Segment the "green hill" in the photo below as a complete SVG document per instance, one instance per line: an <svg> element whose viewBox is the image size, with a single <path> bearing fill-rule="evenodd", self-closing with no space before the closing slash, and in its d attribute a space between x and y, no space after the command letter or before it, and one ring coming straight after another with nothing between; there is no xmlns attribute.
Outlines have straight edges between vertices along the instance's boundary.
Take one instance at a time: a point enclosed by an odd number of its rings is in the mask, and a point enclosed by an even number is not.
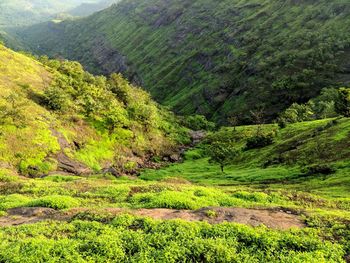
<svg viewBox="0 0 350 263"><path fill-rule="evenodd" d="M291 124L282 129L275 124L268 124L260 127L255 125L247 126L240 126L235 128L223 127L218 131L209 133L206 139L195 148L185 153L185 163L173 165L158 172L151 171L142 175L143 179L153 180L168 177L181 177L196 183L207 183L217 185L224 185L277 184L280 189L285 188L279 183L284 183L297 188L307 185L307 191L318 193L322 192L337 196L341 195L346 196L350 185L349 169L350 151L350 118L335 118ZM220 142L236 149L238 153L228 163L224 174L220 172L218 164L208 164L209 153L215 143ZM264 145L255 145L248 147L247 143L257 137L264 137L273 139Z"/></svg>
<svg viewBox="0 0 350 263"><path fill-rule="evenodd" d="M93 3L83 3L76 7L68 11L69 14L73 16L84 17L107 8L113 4L114 4L120 1L121 0L103 0Z"/></svg>
<svg viewBox="0 0 350 263"><path fill-rule="evenodd" d="M34 177L44 175L57 170L78 174L86 174L105 171L122 174L132 172L150 162L151 158L160 158L173 153L180 142L186 140L186 135L176 123L175 117L152 101L147 93L131 85L119 75L113 75L108 79L104 77L96 77L84 71L79 63L64 61L53 61L43 58L40 62L24 55L12 51L0 45L0 171L4 169Z"/></svg>
<svg viewBox="0 0 350 263"><path fill-rule="evenodd" d="M323 87L345 85L349 83L349 59L350 38L347 30L350 26L350 5L345 1L340 0L302 1L268 1L226 0L218 2L206 0L186 0L176 1L154 0L125 0L117 5L84 19L59 23L46 23L17 31L21 37L36 53L64 57L80 61L90 72L102 73L121 72L133 82L142 84L153 96L157 101L169 106L181 114L202 113L218 121L225 121L228 116L238 115L242 122L249 122L249 111L255 108L265 108L266 116L270 119L294 102L304 102L317 95Z"/></svg>
<svg viewBox="0 0 350 263"><path fill-rule="evenodd" d="M83 3L95 3L99 0L2 0L0 3L0 7L1 11L0 16L0 27L6 27L25 26L45 21L54 15L61 12L74 8Z"/></svg>

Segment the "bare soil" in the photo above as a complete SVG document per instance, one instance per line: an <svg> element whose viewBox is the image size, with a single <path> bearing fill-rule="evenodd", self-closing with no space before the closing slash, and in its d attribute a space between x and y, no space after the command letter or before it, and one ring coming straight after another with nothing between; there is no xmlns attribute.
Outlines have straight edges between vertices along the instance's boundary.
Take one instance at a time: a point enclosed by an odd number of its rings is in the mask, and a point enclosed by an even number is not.
<svg viewBox="0 0 350 263"><path fill-rule="evenodd" d="M188 221L206 221L212 224L216 224L224 222L234 222L254 226L264 225L273 229L286 230L292 228L303 228L305 225L299 216L279 210L265 209L230 208L214 207L202 208L204 209L194 210L156 209L135 209L135 210L119 208L109 208L97 211L107 212L112 215L116 215L124 213L128 213L138 216L164 220L177 219L182 219ZM35 207L33 208L17 208L8 210L8 215L0 218L0 226L12 226L35 223L47 220L55 220L64 221L72 219L73 217L82 212L96 211L83 208L77 208L62 212L47 208Z"/></svg>

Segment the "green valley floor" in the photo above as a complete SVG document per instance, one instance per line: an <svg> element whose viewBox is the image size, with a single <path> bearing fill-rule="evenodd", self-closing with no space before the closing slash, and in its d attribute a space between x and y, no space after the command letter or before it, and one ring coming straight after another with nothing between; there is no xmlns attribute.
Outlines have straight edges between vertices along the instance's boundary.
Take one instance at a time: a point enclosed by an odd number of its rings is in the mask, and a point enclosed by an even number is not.
<svg viewBox="0 0 350 263"><path fill-rule="evenodd" d="M145 170L137 177L115 177L108 175L99 175L84 177L66 175L57 173L42 178L32 179L10 174L0 170L0 262L319 262L350 262L350 163L347 158L349 129L349 119L337 119L294 124L277 132L273 144L260 149L244 150L240 159L225 168L222 174L218 166L209 162L204 150L215 136L236 138L236 144L240 145L243 134L248 134L257 128L253 126L226 128L208 135L208 139L185 153L183 162L168 165L158 170ZM333 168L332 174L306 173L308 152L314 141L330 140L331 136L336 136L329 147L319 155L319 164L325 164L327 158L338 158L329 162ZM278 152L285 162L295 157L295 164L258 164L272 157ZM298 156L294 155L295 147L289 147L293 140L298 141ZM275 129L276 125L265 125L263 129ZM326 155L336 149L336 155Z"/></svg>
<svg viewBox="0 0 350 263"><path fill-rule="evenodd" d="M349 168L345 168L331 177L319 179L315 178L302 182L297 180L289 183L262 183L257 180L250 184L240 183L234 179L250 175L252 179L259 174L259 169L241 170L231 166L223 177L221 185L214 184L209 175L220 176L215 167L201 159L194 161L186 161L158 171L147 171L141 177L155 178L147 181L139 179L105 177L99 176L87 178L59 175L53 175L40 179L30 179L4 175L0 176L0 241L0 262L268 262L345 262L350 246L350 231ZM275 168L260 171L262 176L268 178L275 175L295 174L294 169ZM197 174L192 170L199 166L207 172L199 170ZM311 191L311 186L319 183L318 187ZM173 173L176 177L168 176Z"/></svg>

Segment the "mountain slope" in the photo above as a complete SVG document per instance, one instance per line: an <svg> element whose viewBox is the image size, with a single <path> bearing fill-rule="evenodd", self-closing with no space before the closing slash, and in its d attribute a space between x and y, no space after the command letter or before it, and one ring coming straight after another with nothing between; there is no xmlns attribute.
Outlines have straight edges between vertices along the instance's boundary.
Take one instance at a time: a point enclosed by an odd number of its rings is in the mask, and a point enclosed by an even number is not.
<svg viewBox="0 0 350 263"><path fill-rule="evenodd" d="M45 21L49 19L53 15L58 13L75 7L83 3L94 3L99 0L2 0L0 3L0 7L1 11L0 16L0 27L6 27L23 26L37 23Z"/></svg>
<svg viewBox="0 0 350 263"><path fill-rule="evenodd" d="M118 174L136 171L139 166L143 166L153 157L159 157L172 154L181 139L186 140L186 135L181 135L182 131L171 114L160 108L150 99L148 94L130 85L120 75L114 75L109 79L102 77L95 77L83 71L82 67L77 62L43 60L40 62L0 46L0 168L19 172L24 175L33 176L41 176L56 170L78 174L102 171Z"/></svg>
<svg viewBox="0 0 350 263"><path fill-rule="evenodd" d="M68 11L69 14L73 16L84 17L107 8L113 4L114 4L120 1L121 0L104 0L94 3L83 3L80 5Z"/></svg>
<svg viewBox="0 0 350 263"><path fill-rule="evenodd" d="M347 83L350 79L348 62L350 38L347 30L350 26L350 6L344 1L333 0L329 1L252 1L224 0L219 3L207 0L185 0L177 1L155 0L125 0L115 6L84 19L57 24L47 23L29 28L18 33L37 53L68 57L80 61L92 72L105 73L121 71L132 81L143 84L157 100L183 114L187 114L195 112L205 114L215 120L223 120L232 115L239 115L242 122L249 121L249 110L256 108L265 108L266 116L270 119L293 102L303 102L318 94L322 87Z"/></svg>

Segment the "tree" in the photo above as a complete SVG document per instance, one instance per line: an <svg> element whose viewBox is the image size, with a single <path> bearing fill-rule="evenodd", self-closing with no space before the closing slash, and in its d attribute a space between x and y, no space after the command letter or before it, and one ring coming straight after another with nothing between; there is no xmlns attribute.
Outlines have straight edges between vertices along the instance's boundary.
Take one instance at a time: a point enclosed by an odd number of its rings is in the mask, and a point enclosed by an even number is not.
<svg viewBox="0 0 350 263"><path fill-rule="evenodd" d="M211 144L208 150L209 158L210 156L209 162L219 164L222 174L224 171L224 167L229 164L234 160L234 158L238 156L240 152L237 148L233 147L231 143L216 141Z"/></svg>
<svg viewBox="0 0 350 263"><path fill-rule="evenodd" d="M337 113L344 116L345 117L350 117L350 88L340 88L339 91L339 95L337 100L335 104L335 109Z"/></svg>
<svg viewBox="0 0 350 263"><path fill-rule="evenodd" d="M238 125L239 121L239 120L238 116L233 115L231 116L227 119L227 120L230 125L234 128L234 131L236 131L236 126Z"/></svg>
<svg viewBox="0 0 350 263"><path fill-rule="evenodd" d="M131 102L131 98L129 90L129 85L128 81L123 78L121 74L117 74L115 73L110 76L110 78L109 83L111 92L122 102L127 106Z"/></svg>
<svg viewBox="0 0 350 263"><path fill-rule="evenodd" d="M201 115L191 115L184 118L183 125L195 131L204 130L214 130L215 128L215 123L208 121L205 116Z"/></svg>
<svg viewBox="0 0 350 263"><path fill-rule="evenodd" d="M48 109L55 111L59 111L63 112L68 109L69 105L69 97L65 92L64 90L59 87L53 86L52 86L44 90L43 102Z"/></svg>
<svg viewBox="0 0 350 263"><path fill-rule="evenodd" d="M4 105L0 106L0 124L4 124L8 120L10 120L12 124L18 127L22 127L25 126L25 122L26 120L25 116L23 112L26 104L20 97L20 96L15 93L11 93L11 94L2 98L6 101L6 105Z"/></svg>
<svg viewBox="0 0 350 263"><path fill-rule="evenodd" d="M265 112L263 108L259 108L261 109L255 110L250 111L252 118L254 124L257 125L257 130L256 135L259 136L261 134L262 130L262 126L265 122Z"/></svg>

